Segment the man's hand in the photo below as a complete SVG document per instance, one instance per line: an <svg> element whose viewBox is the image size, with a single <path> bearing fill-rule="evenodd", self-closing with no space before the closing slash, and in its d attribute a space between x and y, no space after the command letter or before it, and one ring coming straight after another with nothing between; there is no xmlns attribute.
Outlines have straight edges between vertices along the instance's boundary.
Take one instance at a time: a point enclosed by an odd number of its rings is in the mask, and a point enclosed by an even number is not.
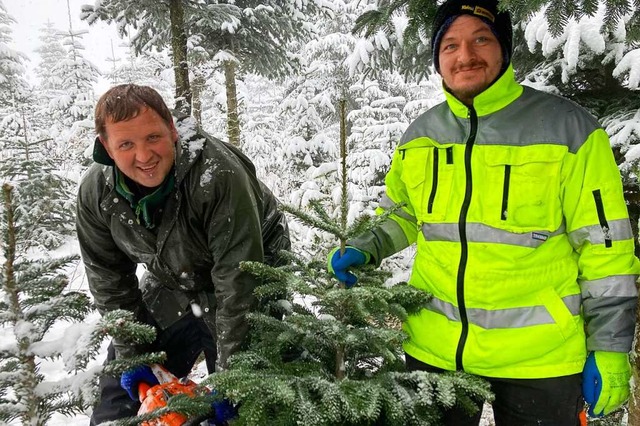
<svg viewBox="0 0 640 426"><path fill-rule="evenodd" d="M348 268L365 264L369 262L370 256L369 254L353 247L347 246L342 257L340 254L340 248L338 247L334 248L328 255L328 270L335 275L337 279L345 283L347 288L351 288L357 281L357 277L352 273L347 271Z"/></svg>
<svg viewBox="0 0 640 426"><path fill-rule="evenodd" d="M217 400L211 404L213 413L212 417L209 421L209 426L223 426L228 424L227 422L232 419L236 417L238 413L236 407L229 400L225 399ZM215 390L210 393L215 396L217 393Z"/></svg>
<svg viewBox="0 0 640 426"><path fill-rule="evenodd" d="M159 381L151 369L148 365L141 365L126 371L121 376L120 385L128 394L131 399L135 401L139 401L138 390L138 385L141 383L145 383L151 386L159 384Z"/></svg>
<svg viewBox="0 0 640 426"><path fill-rule="evenodd" d="M583 370L583 395L585 400L589 405L588 415L595 417L600 417L608 414L621 406L629 398L629 383L631 372L627 353L596 351L589 354Z"/></svg>

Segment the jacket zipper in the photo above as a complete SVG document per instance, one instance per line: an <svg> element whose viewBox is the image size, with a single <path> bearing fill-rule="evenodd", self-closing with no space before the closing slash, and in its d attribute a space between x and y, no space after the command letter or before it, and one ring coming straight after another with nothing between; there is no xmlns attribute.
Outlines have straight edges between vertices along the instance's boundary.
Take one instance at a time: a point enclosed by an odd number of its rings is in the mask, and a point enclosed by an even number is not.
<svg viewBox="0 0 640 426"><path fill-rule="evenodd" d="M460 371L464 370L462 361L464 348L468 335L469 327L464 294L464 279L468 257L468 243L466 235L466 222L472 195L472 183L471 156L477 133L477 128L478 122L476 113L474 109L469 108L470 130L469 136L466 142L464 160L466 180L465 194L461 208L458 225L460 238L461 252L457 278L457 298L460 316L461 326L461 333L456 352L456 369Z"/></svg>
<svg viewBox="0 0 640 426"><path fill-rule="evenodd" d="M599 223L601 227L604 234L604 239L605 247L608 248L612 247L612 242L610 230L607 219L605 214L604 207L600 190L599 189L592 191L596 207Z"/></svg>
<svg viewBox="0 0 640 426"><path fill-rule="evenodd" d="M433 167L432 186L430 195L428 201L428 211L427 209L428 214L431 214L433 209L433 205L435 198L437 190L438 182L438 176L439 154L439 150L436 148L434 148L433 163Z"/></svg>
<svg viewBox="0 0 640 426"><path fill-rule="evenodd" d="M505 165L504 177L503 190L502 204L501 215L501 220L506 220L507 218L508 199L509 195L510 175L511 169L511 165Z"/></svg>

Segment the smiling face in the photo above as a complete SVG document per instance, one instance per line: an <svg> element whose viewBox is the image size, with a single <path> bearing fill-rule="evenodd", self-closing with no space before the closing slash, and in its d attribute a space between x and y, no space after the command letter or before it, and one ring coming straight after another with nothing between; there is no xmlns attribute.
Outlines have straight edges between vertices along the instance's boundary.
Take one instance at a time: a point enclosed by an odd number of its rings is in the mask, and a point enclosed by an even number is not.
<svg viewBox="0 0 640 426"><path fill-rule="evenodd" d="M105 123L106 140L100 137L100 140L120 171L135 182L147 188L154 188L161 184L173 166L175 157L174 147L178 137L174 124L165 122L157 112L149 108L144 108L134 117L127 120L114 122L108 117Z"/></svg>
<svg viewBox="0 0 640 426"><path fill-rule="evenodd" d="M473 98L482 92L494 82L500 73L503 62L502 46L489 26L479 18L468 15L461 15L453 21L443 36L439 46L439 60L440 72L445 85L453 95L466 105L471 106L473 102Z"/></svg>

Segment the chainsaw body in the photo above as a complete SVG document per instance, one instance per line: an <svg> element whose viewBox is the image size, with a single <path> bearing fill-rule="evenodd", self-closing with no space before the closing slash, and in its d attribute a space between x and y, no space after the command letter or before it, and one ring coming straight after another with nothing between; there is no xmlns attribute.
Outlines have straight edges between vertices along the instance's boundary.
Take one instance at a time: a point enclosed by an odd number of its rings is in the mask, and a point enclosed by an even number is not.
<svg viewBox="0 0 640 426"><path fill-rule="evenodd" d="M141 405L138 411L138 415L150 413L158 409L166 407L168 401L173 395L184 394L192 397L196 395L196 390L199 386L193 381L187 378L178 378L160 365L155 364L150 367L157 378L158 378L159 384L152 386L146 383L140 383L138 389ZM187 417L179 413L171 412L156 419L141 423L141 426L182 426L188 424L194 424Z"/></svg>

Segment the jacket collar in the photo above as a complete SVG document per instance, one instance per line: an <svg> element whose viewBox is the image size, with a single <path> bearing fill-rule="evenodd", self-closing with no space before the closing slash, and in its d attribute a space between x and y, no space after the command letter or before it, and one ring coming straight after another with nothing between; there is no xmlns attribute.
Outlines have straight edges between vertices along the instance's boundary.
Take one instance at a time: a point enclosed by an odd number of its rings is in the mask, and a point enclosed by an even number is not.
<svg viewBox="0 0 640 426"><path fill-rule="evenodd" d="M516 82L512 64L511 63L505 71L497 80L484 91L475 97L473 101L473 107L478 117L494 113L510 104L522 94L523 88L520 84ZM462 118L467 118L469 115L469 108L454 96L445 88L443 83L444 92L448 106L455 115Z"/></svg>
<svg viewBox="0 0 640 426"><path fill-rule="evenodd" d="M160 186L150 193L146 195L134 194L127 184L127 178L116 166L115 171L115 185L116 191L128 201L136 216L137 222L141 224L141 218L146 229L153 229L156 225L154 218L153 212L165 203L166 199L173 189L175 185L174 169L172 168Z"/></svg>

